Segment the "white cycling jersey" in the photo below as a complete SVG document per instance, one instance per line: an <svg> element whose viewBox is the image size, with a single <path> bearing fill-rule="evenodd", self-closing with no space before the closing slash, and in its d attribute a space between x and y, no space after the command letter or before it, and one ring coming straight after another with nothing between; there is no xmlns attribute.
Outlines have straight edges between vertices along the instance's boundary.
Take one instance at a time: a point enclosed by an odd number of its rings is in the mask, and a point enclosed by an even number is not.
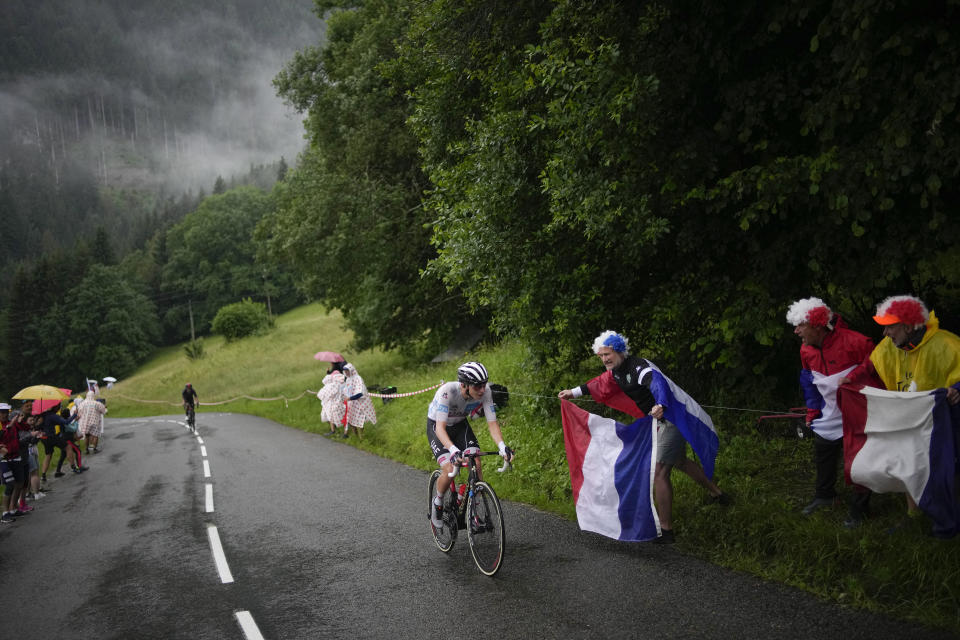
<svg viewBox="0 0 960 640"><path fill-rule="evenodd" d="M448 425L456 424L468 418L476 415L482 408L487 421L492 422L496 421L496 417L491 388L487 385L480 400L465 397L461 391L459 382L454 381L446 383L439 387L428 409L428 417L436 422L443 422Z"/></svg>

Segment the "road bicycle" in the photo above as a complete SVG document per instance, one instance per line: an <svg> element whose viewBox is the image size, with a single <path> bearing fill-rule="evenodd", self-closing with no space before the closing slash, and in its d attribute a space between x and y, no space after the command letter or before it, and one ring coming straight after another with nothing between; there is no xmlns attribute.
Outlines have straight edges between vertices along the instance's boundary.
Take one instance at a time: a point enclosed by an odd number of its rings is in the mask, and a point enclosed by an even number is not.
<svg viewBox="0 0 960 640"><path fill-rule="evenodd" d="M186 415L187 423L191 430L195 431L195 407L191 404L187 404L187 411Z"/></svg>
<svg viewBox="0 0 960 640"><path fill-rule="evenodd" d="M491 577L502 567L505 545L505 532L500 502L491 486L479 478L476 458L484 456L501 455L497 452L465 451L459 466L452 474L453 480L443 499L443 525L439 528L430 523L435 543L442 552L449 553L455 544L459 530L465 530L473 559L481 572ZM433 471L428 484L428 520L433 508L433 498L436 491L435 486L443 470ZM457 484L460 467L468 467L468 476L465 483ZM504 471L512 468L507 460L498 471Z"/></svg>

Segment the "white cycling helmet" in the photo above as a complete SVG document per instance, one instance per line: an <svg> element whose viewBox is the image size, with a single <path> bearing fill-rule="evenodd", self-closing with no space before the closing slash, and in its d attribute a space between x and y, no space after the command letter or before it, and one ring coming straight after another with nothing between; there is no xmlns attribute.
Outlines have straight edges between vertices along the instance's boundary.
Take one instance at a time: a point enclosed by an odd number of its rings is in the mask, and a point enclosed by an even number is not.
<svg viewBox="0 0 960 640"><path fill-rule="evenodd" d="M486 368L480 362L468 362L461 365L458 369L458 381L464 384L477 385L486 384L489 378Z"/></svg>

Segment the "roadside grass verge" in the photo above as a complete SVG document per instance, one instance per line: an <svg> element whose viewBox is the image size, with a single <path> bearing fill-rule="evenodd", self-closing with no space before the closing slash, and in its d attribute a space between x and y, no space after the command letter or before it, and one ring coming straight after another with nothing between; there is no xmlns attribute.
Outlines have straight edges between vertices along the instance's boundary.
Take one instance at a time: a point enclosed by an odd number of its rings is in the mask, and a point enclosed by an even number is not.
<svg viewBox="0 0 960 640"><path fill-rule="evenodd" d="M873 516L857 531L842 528L846 510L843 502L805 518L799 511L813 495L812 443L789 436L758 433L752 416L717 410L712 414L722 437L716 473L716 482L736 500L729 508L706 504L706 493L680 472L674 472L674 517L678 533L678 549L726 567L804 589L824 599L960 633L960 540L931 539L927 519L907 520L901 495L875 495L872 502ZM329 427L319 421L320 402L305 390L317 391L328 364L312 360L314 351L338 350L356 365L371 391L384 386L396 386L401 393L417 391L454 377L456 362L439 365L408 361L395 352L349 352L350 334L342 328L342 318L313 303L279 317L272 333L228 343L217 337L205 338L205 358L190 362L178 346L160 351L132 377L103 392L109 400L110 417L180 414L180 391L188 380L197 388L201 404L245 395L268 399L282 395L296 400L255 401L243 399L217 406L201 405L197 421L202 434L204 412L244 413L261 416L309 432L324 433ZM507 443L518 452L513 472L486 476L502 497L575 519L555 389L544 389L535 370L528 368L525 348L515 342L492 347L482 347L463 358L483 360L495 382L507 385L511 395L509 404L499 415ZM384 403L375 398L379 424L366 427L363 439L337 440L345 446L354 446L426 471L435 468L425 439L425 416L433 391ZM569 385L600 373L588 359L580 372L570 372ZM494 447L482 422L473 424L483 448ZM600 413L600 406L582 399L583 408ZM170 402L166 404L137 403L124 397ZM843 487L841 499L851 494Z"/></svg>

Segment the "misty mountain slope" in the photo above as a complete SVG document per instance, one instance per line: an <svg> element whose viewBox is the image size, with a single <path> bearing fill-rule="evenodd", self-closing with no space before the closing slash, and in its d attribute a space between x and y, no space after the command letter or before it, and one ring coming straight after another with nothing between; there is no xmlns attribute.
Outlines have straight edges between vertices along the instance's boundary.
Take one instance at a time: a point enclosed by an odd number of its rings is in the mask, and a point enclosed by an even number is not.
<svg viewBox="0 0 960 640"><path fill-rule="evenodd" d="M112 0L101 2L39 3L28 0L9 0L0 5L0 158L4 165L30 153L41 155L54 174L54 180L75 161L87 166L104 186L139 187L149 184L196 188L212 184L216 176L245 172L251 165L295 156L303 145L301 120L276 97L271 80L296 50L320 42L323 27L309 0L229 0L207 5L178 0L159 3Z"/></svg>
<svg viewBox="0 0 960 640"><path fill-rule="evenodd" d="M109 228L116 247L122 251L149 236L158 223L178 219L197 193L209 193L217 178L252 175L283 158L292 163L304 145L302 119L277 96L271 81L298 49L321 43L324 25L314 13L312 0L219 0L215 4L177 0L74 0L64 3L6 0L0 3L0 214L7 251L0 258L0 268L61 248L72 248L78 238L92 237L96 227Z"/></svg>

